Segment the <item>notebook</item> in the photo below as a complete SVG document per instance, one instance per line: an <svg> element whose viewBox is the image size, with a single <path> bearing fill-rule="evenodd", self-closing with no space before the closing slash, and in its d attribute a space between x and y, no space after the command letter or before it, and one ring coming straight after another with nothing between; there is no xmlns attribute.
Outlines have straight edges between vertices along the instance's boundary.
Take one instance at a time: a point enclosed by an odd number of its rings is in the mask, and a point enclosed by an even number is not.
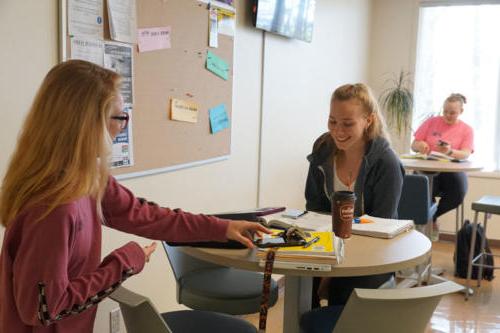
<svg viewBox="0 0 500 333"><path fill-rule="evenodd" d="M352 223L352 234L369 236L373 237L384 238L393 238L396 236L413 228L414 224L412 220L403 220L374 217L368 215L364 215L359 218L365 223Z"/></svg>
<svg viewBox="0 0 500 333"><path fill-rule="evenodd" d="M331 231L331 224L332 219L330 214L321 214L313 212L307 212L307 213L300 216L301 217L295 218L287 217L285 213L280 213L264 216L263 218L267 223L271 227L278 227L279 224L288 225L288 226L295 225L305 230L310 231Z"/></svg>

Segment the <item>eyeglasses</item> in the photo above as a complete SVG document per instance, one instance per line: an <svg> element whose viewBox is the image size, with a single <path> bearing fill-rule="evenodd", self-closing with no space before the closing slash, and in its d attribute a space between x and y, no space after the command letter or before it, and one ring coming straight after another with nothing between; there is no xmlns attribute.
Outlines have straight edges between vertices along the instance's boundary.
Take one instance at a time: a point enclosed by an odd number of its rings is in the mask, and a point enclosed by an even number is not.
<svg viewBox="0 0 500 333"><path fill-rule="evenodd" d="M126 128L128 124L129 120L129 115L126 113L121 114L123 115L117 116L111 116L110 118L114 120L118 120L120 121L120 125L122 130Z"/></svg>

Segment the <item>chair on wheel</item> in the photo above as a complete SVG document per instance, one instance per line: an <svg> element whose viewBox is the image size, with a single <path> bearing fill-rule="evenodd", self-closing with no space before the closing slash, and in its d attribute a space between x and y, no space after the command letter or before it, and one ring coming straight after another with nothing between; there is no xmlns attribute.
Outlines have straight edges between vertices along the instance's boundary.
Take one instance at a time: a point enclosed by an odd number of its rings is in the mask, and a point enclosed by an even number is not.
<svg viewBox="0 0 500 333"><path fill-rule="evenodd" d="M261 273L242 270L219 265L203 261L183 253L178 247L169 246L166 242L162 242L173 271L177 284L177 302L195 310L204 310L220 312L235 315L249 314L259 312L262 292L263 274ZM269 308L277 302L278 296L278 284L272 279L269 300Z"/></svg>
<svg viewBox="0 0 500 333"><path fill-rule="evenodd" d="M451 281L441 283L429 286L404 289L354 289L346 305L342 306L331 306L318 308L304 314L301 319L301 328L304 333L334 333L379 332L423 333L429 321L442 296L463 290L464 287Z"/></svg>
<svg viewBox="0 0 500 333"><path fill-rule="evenodd" d="M123 287L119 287L116 291L111 294L110 298L119 303L125 324L127 333L164 333L205 332L228 332L257 333L256 328L248 322L238 318L225 314L207 311L185 310L169 312L160 314L148 298L133 292Z"/></svg>
<svg viewBox="0 0 500 333"><path fill-rule="evenodd" d="M418 229L424 230L424 234L430 238L432 230L432 220L437 208L437 203L432 203L429 191L429 181L426 176L419 174L408 174L404 176L403 186L398 208L398 219L412 219Z"/></svg>
<svg viewBox="0 0 500 333"><path fill-rule="evenodd" d="M429 188L429 180L425 175L417 174L408 174L404 176L402 191L398 207L398 219L409 219L414 221L417 230L422 231L430 240L432 231L432 220L437 208L437 203L432 203ZM430 275L430 271L431 267L430 263L416 266L416 273L409 277L404 273L401 277L407 279L397 287L410 287L415 284L420 285L425 275L428 282Z"/></svg>

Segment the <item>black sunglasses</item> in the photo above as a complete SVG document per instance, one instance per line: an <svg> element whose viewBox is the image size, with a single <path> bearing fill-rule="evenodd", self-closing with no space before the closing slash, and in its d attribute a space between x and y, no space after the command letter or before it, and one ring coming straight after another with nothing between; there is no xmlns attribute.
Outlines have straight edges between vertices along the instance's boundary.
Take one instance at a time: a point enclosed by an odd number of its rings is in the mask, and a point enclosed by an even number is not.
<svg viewBox="0 0 500 333"><path fill-rule="evenodd" d="M126 113L121 114L123 115L117 116L111 116L110 118L115 120L119 120L121 125L121 129L125 129L127 127L129 120L129 115Z"/></svg>

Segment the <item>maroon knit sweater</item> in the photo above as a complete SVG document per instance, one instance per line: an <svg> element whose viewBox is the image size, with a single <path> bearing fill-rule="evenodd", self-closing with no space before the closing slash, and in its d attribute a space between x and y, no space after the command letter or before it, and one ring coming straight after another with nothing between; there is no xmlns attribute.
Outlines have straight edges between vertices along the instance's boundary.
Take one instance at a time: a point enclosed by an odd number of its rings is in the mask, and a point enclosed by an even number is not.
<svg viewBox="0 0 500 333"><path fill-rule="evenodd" d="M96 304L108 295L128 277L141 271L145 263L145 256L141 247L133 241L115 250L101 260L101 221L97 218L95 200L88 197L83 197L70 203L59 206L43 219L35 222L44 211L42 206L22 210L7 228L3 242L0 260L0 333L43 332L92 332L97 309ZM172 241L184 241L225 240L227 221L203 215L196 215L160 207L135 198L133 194L110 177L102 203L105 220L104 224L115 229L153 239Z"/></svg>

